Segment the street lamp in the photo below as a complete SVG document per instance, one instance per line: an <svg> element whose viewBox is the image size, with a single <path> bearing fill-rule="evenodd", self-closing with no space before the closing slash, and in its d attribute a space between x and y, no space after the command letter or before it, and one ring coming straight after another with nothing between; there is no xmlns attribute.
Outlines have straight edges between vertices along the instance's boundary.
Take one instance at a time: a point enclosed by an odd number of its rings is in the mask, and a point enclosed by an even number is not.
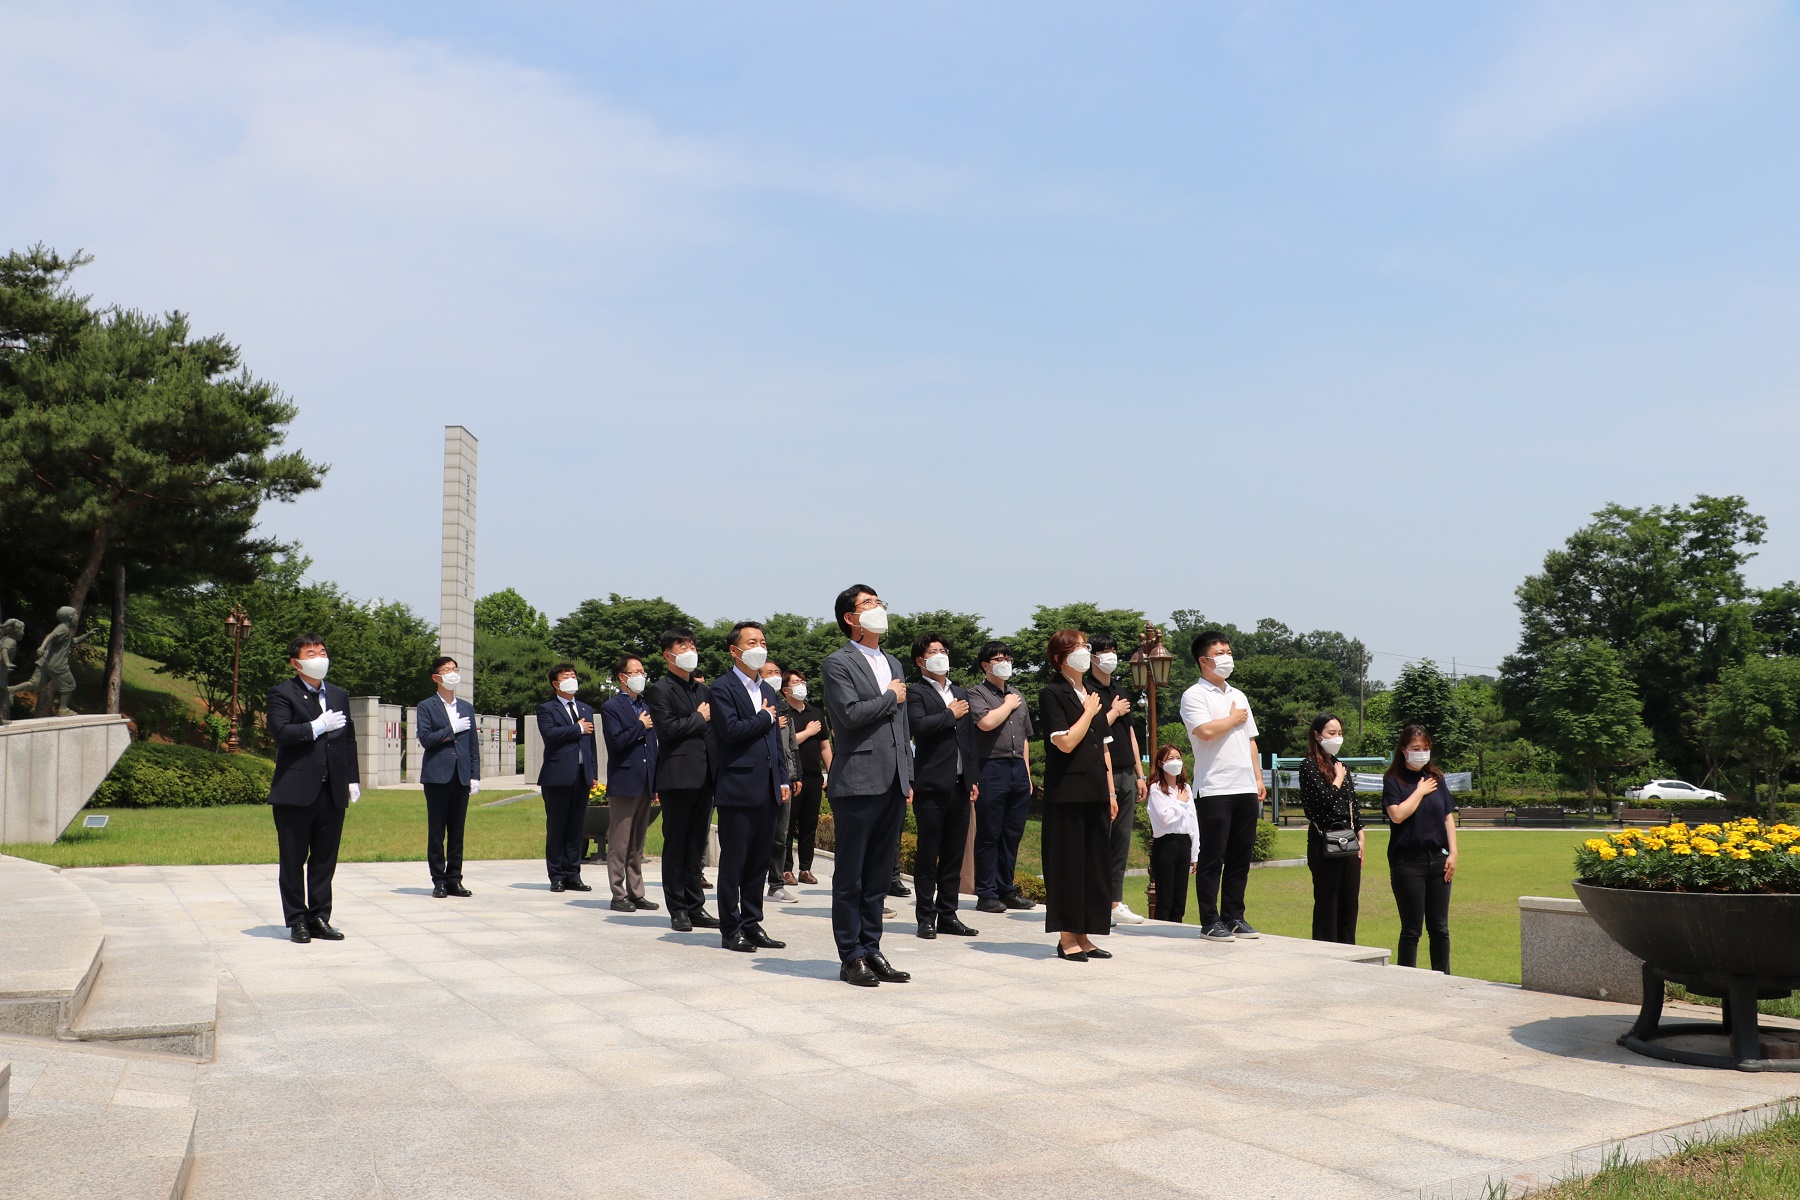
<svg viewBox="0 0 1800 1200"><path fill-rule="evenodd" d="M1133 683L1139 688L1146 689L1150 770L1152 783L1160 780L1159 751L1158 688L1167 685L1174 656L1163 644L1161 631L1148 621L1140 635L1139 647L1130 660ZM1147 906L1153 913L1155 909L1155 884L1153 875L1147 883Z"/></svg>
<svg viewBox="0 0 1800 1200"><path fill-rule="evenodd" d="M253 628L250 619L240 603L235 605L226 618L225 624L233 639L233 677L230 707L230 729L226 750L234 754L240 750L238 735L239 723L239 669L242 638Z"/></svg>

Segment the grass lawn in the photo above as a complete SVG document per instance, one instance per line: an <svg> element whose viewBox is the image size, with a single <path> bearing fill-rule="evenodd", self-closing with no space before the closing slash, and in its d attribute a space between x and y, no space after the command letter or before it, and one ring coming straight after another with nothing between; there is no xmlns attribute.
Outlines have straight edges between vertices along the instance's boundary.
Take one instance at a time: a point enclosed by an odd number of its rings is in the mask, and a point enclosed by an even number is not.
<svg viewBox="0 0 1800 1200"><path fill-rule="evenodd" d="M1789 1200L1800 1195L1800 1115L1793 1115L1753 1135L1698 1146L1659 1160L1613 1167L1581 1181L1564 1184L1535 1195L1541 1200Z"/></svg>

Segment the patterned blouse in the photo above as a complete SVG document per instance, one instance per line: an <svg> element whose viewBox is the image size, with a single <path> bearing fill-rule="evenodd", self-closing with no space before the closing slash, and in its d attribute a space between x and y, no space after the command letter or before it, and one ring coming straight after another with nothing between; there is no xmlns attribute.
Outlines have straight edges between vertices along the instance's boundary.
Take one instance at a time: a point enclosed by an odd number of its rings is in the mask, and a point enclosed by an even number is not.
<svg viewBox="0 0 1800 1200"><path fill-rule="evenodd" d="M1347 769L1342 786L1333 786L1309 757L1304 758L1299 769L1299 778L1302 808L1309 823L1321 831L1347 828L1361 830L1363 825L1355 800L1355 787L1353 775Z"/></svg>

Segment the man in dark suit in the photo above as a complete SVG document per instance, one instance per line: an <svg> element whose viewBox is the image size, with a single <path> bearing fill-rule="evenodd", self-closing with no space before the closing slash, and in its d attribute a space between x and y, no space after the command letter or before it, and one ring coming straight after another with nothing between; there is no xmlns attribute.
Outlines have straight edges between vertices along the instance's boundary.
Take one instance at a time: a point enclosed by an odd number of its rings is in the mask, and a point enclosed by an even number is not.
<svg viewBox="0 0 1800 1200"><path fill-rule="evenodd" d="M608 851L607 862L613 911L657 910L659 904L646 898L641 869L655 789L658 743L653 720L641 697L647 688L647 677L642 660L627 653L613 667L621 690L600 707L601 728L607 749Z"/></svg>
<svg viewBox="0 0 1800 1200"><path fill-rule="evenodd" d="M469 897L472 893L462 885L463 843L469 797L480 791L480 749L472 705L456 699L454 691L461 679L456 660L444 655L435 660L431 673L438 691L415 708L416 735L423 751L419 777L423 786L428 812L428 861L434 887L433 897Z"/></svg>
<svg viewBox="0 0 1800 1200"><path fill-rule="evenodd" d="M880 635L888 628L888 615L878 595L866 585L854 585L838 595L833 611L848 643L825 659L823 667L824 702L832 731L834 751L827 792L833 815L836 844L833 872L832 926L842 964L840 980L861 987L908 981L910 974L893 968L881 952L882 917L897 848L898 832L913 785L906 703L907 690L899 661L879 648Z"/></svg>
<svg viewBox="0 0 1800 1200"><path fill-rule="evenodd" d="M342 940L344 935L329 923L332 909L332 886L346 807L360 799L360 787L355 728L348 718L346 692L324 681L330 664L322 636L304 633L291 641L288 658L296 676L272 688L266 704L266 728L278 747L270 798L279 847L279 884L285 920L293 942L306 943L313 939Z"/></svg>
<svg viewBox="0 0 1800 1200"><path fill-rule="evenodd" d="M540 704L536 718L544 749L538 782L546 811L546 866L552 892L593 890L579 875L585 843L585 811L598 771L592 708L575 697L580 685L575 667L564 661L548 672L556 697Z"/></svg>
<svg viewBox="0 0 1800 1200"><path fill-rule="evenodd" d="M975 730L966 692L948 679L950 664L947 648L940 636L927 632L914 639L913 656L923 681L907 689L907 715L915 750L913 810L918 831L914 871L918 937L932 940L940 933L973 936L976 932L957 917L958 894L973 801L978 793Z"/></svg>
<svg viewBox="0 0 1800 1200"><path fill-rule="evenodd" d="M711 704L710 727L718 762L715 802L719 833L720 856L717 889L722 947L748 953L761 948L782 949L786 944L770 938L763 929L763 882L773 841L778 806L790 797L787 764L781 737L785 721L775 710L779 694L760 677L768 656L764 630L754 622L738 622L728 634L727 645L735 666L709 689Z"/></svg>
<svg viewBox="0 0 1800 1200"><path fill-rule="evenodd" d="M681 628L665 631L660 642L668 673L646 689L645 699L659 743L655 783L663 812L664 838L662 877L672 930L689 933L695 928L719 928L720 921L705 911L702 866L710 825L715 777L713 751L708 732L711 713L708 688L693 675L700 659L692 630Z"/></svg>

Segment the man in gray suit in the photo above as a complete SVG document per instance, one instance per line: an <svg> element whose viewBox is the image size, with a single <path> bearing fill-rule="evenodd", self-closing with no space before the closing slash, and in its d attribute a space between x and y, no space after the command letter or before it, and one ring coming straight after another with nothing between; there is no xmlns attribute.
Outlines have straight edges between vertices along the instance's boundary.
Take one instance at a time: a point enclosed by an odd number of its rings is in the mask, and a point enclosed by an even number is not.
<svg viewBox="0 0 1800 1200"><path fill-rule="evenodd" d="M905 810L912 793L912 764L902 668L897 659L879 648L879 639L888 626L888 613L873 588L858 584L842 591L835 603L836 620L850 642L826 658L823 665L824 703L833 732L833 763L827 790L834 823L835 847L832 912L833 930L842 963L840 980L859 986L907 982L911 975L893 968L881 953L882 916Z"/></svg>

